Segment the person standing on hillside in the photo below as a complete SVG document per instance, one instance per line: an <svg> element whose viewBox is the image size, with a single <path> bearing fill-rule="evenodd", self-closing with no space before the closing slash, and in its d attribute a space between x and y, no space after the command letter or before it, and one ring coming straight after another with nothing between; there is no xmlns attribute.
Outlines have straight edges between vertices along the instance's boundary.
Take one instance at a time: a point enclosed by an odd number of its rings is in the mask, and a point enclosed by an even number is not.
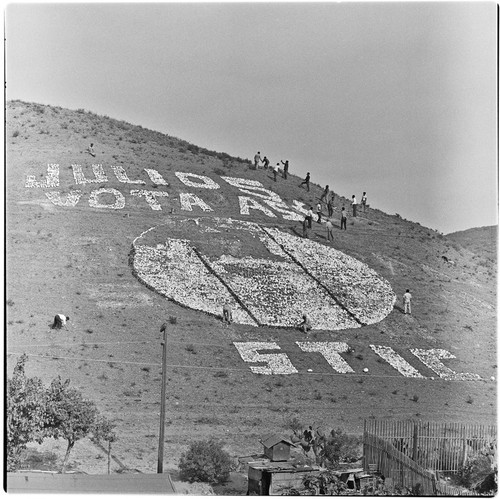
<svg viewBox="0 0 500 499"><path fill-rule="evenodd" d="M326 224L327 240L329 241L333 241L333 226L330 219L327 219Z"/></svg>
<svg viewBox="0 0 500 499"><path fill-rule="evenodd" d="M313 207L311 206L307 212L306 219L307 217L308 223L308 228L310 229L312 228L313 212Z"/></svg>
<svg viewBox="0 0 500 499"><path fill-rule="evenodd" d="M286 181L287 178L289 166L289 161L287 160L286 159L284 163L281 159L281 162L284 166L283 173L283 177Z"/></svg>
<svg viewBox="0 0 500 499"><path fill-rule="evenodd" d="M324 200L324 199L328 200L328 197L330 192L329 185L326 185L326 186L320 198L320 202Z"/></svg>
<svg viewBox="0 0 500 499"><path fill-rule="evenodd" d="M341 229L347 230L346 227L347 218L345 208L343 205L341 212Z"/></svg>
<svg viewBox="0 0 500 499"><path fill-rule="evenodd" d="M96 155L95 151L94 150L93 143L91 143L87 150L87 151L91 156L95 157Z"/></svg>
<svg viewBox="0 0 500 499"><path fill-rule="evenodd" d="M223 322L229 324L231 324L233 319L232 316L232 310L229 304L224 304L223 309Z"/></svg>
<svg viewBox="0 0 500 499"><path fill-rule="evenodd" d="M277 182L277 177L279 170L279 163L278 163L274 166L273 170L274 180L274 182Z"/></svg>
<svg viewBox="0 0 500 499"><path fill-rule="evenodd" d="M412 296L409 289L406 289L406 291L403 296L404 312L406 314L411 314L411 302Z"/></svg>
<svg viewBox="0 0 500 499"><path fill-rule="evenodd" d="M317 218L317 223L320 223L321 225L322 217L322 207L321 203L318 203L316 208L317 212L318 220Z"/></svg>
<svg viewBox="0 0 500 499"><path fill-rule="evenodd" d="M328 215L331 218L333 215L333 203L334 195L332 191L331 194L329 198L327 203Z"/></svg>
<svg viewBox="0 0 500 499"><path fill-rule="evenodd" d="M308 172L304 180L299 186L300 187L305 184L308 192L310 191L310 173Z"/></svg>
<svg viewBox="0 0 500 499"><path fill-rule="evenodd" d="M363 192L363 194L361 200L361 204L363 208L363 213L367 212L366 211L366 207L367 199L366 192Z"/></svg>
<svg viewBox="0 0 500 499"><path fill-rule="evenodd" d="M357 203L355 195L352 195L352 205L353 217L357 217Z"/></svg>
<svg viewBox="0 0 500 499"><path fill-rule="evenodd" d="M306 215L302 223L303 234L303 238L308 238L308 229L309 227L308 218Z"/></svg>
<svg viewBox="0 0 500 499"><path fill-rule="evenodd" d="M267 169L269 165L269 158L268 160L267 156L264 156L263 160L262 161L265 169Z"/></svg>
<svg viewBox="0 0 500 499"><path fill-rule="evenodd" d="M254 157L254 168L257 169L258 169L258 166L261 161L260 151L258 151L258 152Z"/></svg>

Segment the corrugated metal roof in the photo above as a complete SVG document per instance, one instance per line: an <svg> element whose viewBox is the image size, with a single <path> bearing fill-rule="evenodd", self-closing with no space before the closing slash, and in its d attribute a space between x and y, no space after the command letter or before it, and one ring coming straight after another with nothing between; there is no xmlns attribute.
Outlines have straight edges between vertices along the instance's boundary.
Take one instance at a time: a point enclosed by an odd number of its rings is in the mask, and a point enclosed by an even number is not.
<svg viewBox="0 0 500 499"><path fill-rule="evenodd" d="M21 492L36 492L47 493L56 492L117 493L134 493L173 494L177 493L168 474L123 474L101 475L44 473L23 472L21 473L7 473L7 492L17 493Z"/></svg>

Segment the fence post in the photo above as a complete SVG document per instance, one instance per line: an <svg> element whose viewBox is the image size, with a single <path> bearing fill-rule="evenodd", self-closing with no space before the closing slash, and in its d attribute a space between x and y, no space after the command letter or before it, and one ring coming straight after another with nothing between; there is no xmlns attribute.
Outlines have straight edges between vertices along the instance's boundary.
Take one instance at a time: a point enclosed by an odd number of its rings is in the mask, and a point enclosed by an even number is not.
<svg viewBox="0 0 500 499"><path fill-rule="evenodd" d="M466 428L462 427L462 433L463 443L462 445L463 449L462 468L465 468L466 463L467 459L467 441L465 433L465 429Z"/></svg>
<svg viewBox="0 0 500 499"><path fill-rule="evenodd" d="M414 420L413 437L413 443L412 458L415 462L417 460L417 456L418 438L418 422Z"/></svg>
<svg viewBox="0 0 500 499"><path fill-rule="evenodd" d="M363 469L366 470L368 469L367 458L368 451L367 432L367 421L365 418L364 422L363 441Z"/></svg>
<svg viewBox="0 0 500 499"><path fill-rule="evenodd" d="M431 480L433 491L433 495L436 496L438 495L437 486L437 482L436 477L434 473L432 473L431 476Z"/></svg>

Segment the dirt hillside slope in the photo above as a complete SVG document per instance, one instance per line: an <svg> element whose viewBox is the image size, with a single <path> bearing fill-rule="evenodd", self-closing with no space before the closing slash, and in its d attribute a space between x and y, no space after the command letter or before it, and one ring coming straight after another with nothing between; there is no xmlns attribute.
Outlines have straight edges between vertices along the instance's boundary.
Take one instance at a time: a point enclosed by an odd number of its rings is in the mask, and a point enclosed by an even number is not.
<svg viewBox="0 0 500 499"><path fill-rule="evenodd" d="M495 262L497 258L498 244L498 226L488 226L484 227L480 227L448 234L445 236L449 239L459 244L464 248L484 258L487 258L493 262Z"/></svg>
<svg viewBox="0 0 500 499"><path fill-rule="evenodd" d="M334 242L327 242L325 225L314 222L308 238L313 242L298 255L292 252L301 245L302 225L299 207L316 206L323 188L313 183L308 193L290 165L289 179L275 178L270 170L252 169L249 161L210 151L169 136L95 114L15 101L8 103L6 128L7 370L10 376L16 360L24 351L29 355L27 374L40 376L46 383L60 374L97 403L101 411L117 424L119 440L113 446L113 470L128 468L153 473L156 468L161 365L160 325L168 324L168 378L166 444L167 467L175 467L188 442L210 435L221 438L234 455L247 455L261 451L257 438L268 432L291 433L286 423L292 418L329 428L339 426L352 433L362 433L364 418L419 418L432 421L496 422L496 355L496 260L419 224L377 210L376 201L356 218L349 216L346 231L340 231L340 208L351 209L343 193L334 193ZM269 291L273 279L257 278L268 294L256 295L243 290L231 293L240 282L248 283L266 264L293 279L293 267L312 291L356 327L314 329L307 337L296 328L283 326L273 309L300 316L300 307L282 308L289 295L279 288ZM247 323L223 324L218 316L199 310L198 299L207 304L211 297L200 288L184 286L172 291L161 278L161 262L167 262L178 272L176 283L198 282L193 269L208 276L249 318ZM92 473L105 473L104 453L86 440L77 443L71 457L74 467ZM267 364L249 361L235 343L249 349L250 342L266 343L258 353L280 354L277 371L287 364L291 374L258 374L252 368ZM366 306L357 306L350 298L367 283L356 274L358 268L376 272L375 283L388 283L397 300L368 292ZM183 267L166 241L192 240L200 253ZM365 321L365 311L390 300L391 308L380 321ZM67 328L60 332L49 327L56 312L71 316ZM324 251L329 265L338 265L325 285L324 266L311 266ZM413 295L411 316L403 314L401 296L408 287ZM256 224L243 227L222 225L227 218ZM57 448L62 457L64 444L47 442L44 448ZM137 258L137 247L147 258L140 268ZM248 181L260 182L267 191L257 190ZM184 291L191 293L188 303L182 303ZM86 151L93 142L95 158ZM282 205L266 191L279 195ZM175 292L175 301L165 298Z"/></svg>

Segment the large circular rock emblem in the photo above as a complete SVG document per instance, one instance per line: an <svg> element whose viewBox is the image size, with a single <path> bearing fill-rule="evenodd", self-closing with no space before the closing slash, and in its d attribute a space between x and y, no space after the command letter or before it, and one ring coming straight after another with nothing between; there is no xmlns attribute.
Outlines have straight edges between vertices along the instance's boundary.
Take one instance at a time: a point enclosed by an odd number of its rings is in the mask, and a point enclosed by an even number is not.
<svg viewBox="0 0 500 499"><path fill-rule="evenodd" d="M256 326L294 327L300 321L303 313L308 313L313 329L334 330L353 328L378 322L390 313L395 301L395 296L388 282L363 263L335 249L290 234L280 229L238 220L214 218L184 218L165 222L159 226L148 229L133 241L133 266L136 276L144 283L166 297L184 306L219 316L225 303L232 305L234 322Z"/></svg>

